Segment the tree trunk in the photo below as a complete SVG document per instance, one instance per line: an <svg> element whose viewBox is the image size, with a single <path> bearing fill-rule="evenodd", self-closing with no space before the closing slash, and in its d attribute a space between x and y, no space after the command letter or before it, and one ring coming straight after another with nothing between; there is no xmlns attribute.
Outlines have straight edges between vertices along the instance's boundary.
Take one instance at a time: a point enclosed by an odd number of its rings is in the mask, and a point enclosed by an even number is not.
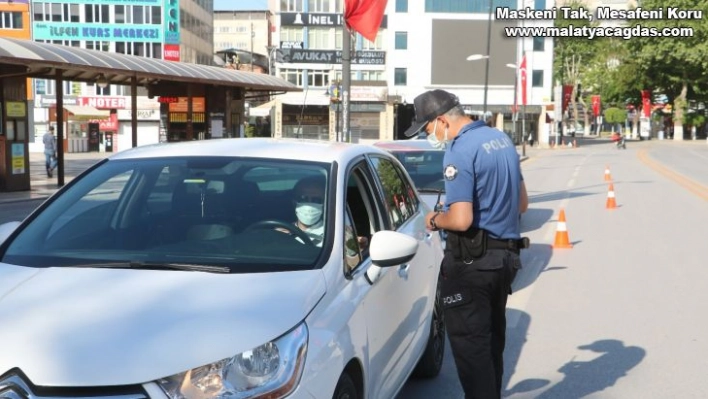
<svg viewBox="0 0 708 399"><path fill-rule="evenodd" d="M583 133L586 137L589 133L590 126L589 113L586 105L582 96L582 94L579 98L580 103L583 107L584 113L584 131Z"/></svg>
<svg viewBox="0 0 708 399"><path fill-rule="evenodd" d="M674 102L674 127L673 140L683 141L683 122L686 102L687 92L687 84L688 83L684 82L679 96Z"/></svg>

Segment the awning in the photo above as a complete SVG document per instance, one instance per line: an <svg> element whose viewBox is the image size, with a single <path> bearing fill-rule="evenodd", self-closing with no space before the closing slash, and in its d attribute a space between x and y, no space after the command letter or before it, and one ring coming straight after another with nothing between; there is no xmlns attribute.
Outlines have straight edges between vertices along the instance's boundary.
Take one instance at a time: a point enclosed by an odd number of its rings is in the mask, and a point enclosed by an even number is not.
<svg viewBox="0 0 708 399"><path fill-rule="evenodd" d="M253 72L240 71L219 67L171 61L58 45L4 37L0 37L0 68L6 68L4 64L22 66L28 77L54 79L57 75L57 70L61 70L64 81L96 82L100 75L110 84L130 85L132 77L137 78L137 85L146 86L160 82L167 84L174 82L197 83L201 85L215 85L244 88L249 91L302 91L302 89L289 82L277 77Z"/></svg>
<svg viewBox="0 0 708 399"><path fill-rule="evenodd" d="M110 115L110 111L104 110L100 110L90 106L86 106L64 105L63 108L67 111L73 115L73 120L94 120L107 119Z"/></svg>

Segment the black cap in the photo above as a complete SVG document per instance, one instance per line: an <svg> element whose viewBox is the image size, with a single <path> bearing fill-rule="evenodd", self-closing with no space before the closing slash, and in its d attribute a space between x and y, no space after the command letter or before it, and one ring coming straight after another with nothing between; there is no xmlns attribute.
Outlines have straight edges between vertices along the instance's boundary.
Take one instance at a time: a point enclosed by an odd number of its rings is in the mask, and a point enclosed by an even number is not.
<svg viewBox="0 0 708 399"><path fill-rule="evenodd" d="M418 95L414 100L415 118L413 123L403 134L409 138L416 136L427 123L437 117L447 112L459 104L458 97L444 90L436 89Z"/></svg>

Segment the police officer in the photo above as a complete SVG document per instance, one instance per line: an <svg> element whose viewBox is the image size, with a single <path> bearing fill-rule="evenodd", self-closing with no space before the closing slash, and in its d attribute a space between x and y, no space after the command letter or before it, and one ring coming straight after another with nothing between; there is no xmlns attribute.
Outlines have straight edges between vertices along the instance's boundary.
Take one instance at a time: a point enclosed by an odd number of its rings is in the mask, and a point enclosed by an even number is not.
<svg viewBox="0 0 708 399"><path fill-rule="evenodd" d="M426 217L428 229L447 231L447 242L442 268L443 277L442 296L447 331L459 377L467 398L501 398L506 325L505 312L507 297L511 292L511 283L521 265L519 251L528 246L528 240L520 237L519 215L528 208L528 197L520 167L520 161L514 145L505 133L486 125L484 118L474 121L464 113L456 96L444 90L432 90L419 95L414 101L416 122L406 131L406 136L413 137L424 130L430 143L437 148L446 147L443 164L446 198L443 210L430 212Z"/></svg>

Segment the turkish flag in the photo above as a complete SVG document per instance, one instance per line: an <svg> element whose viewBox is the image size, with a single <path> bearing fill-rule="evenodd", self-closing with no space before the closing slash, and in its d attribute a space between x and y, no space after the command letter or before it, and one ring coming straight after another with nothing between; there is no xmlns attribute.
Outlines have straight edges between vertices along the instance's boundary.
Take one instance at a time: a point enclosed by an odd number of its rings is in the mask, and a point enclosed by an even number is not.
<svg viewBox="0 0 708 399"><path fill-rule="evenodd" d="M349 28L359 33L369 41L374 42L381 24L387 3L387 0L345 0L345 15L344 13L345 22Z"/></svg>
<svg viewBox="0 0 708 399"><path fill-rule="evenodd" d="M592 105L593 115L596 117L600 114L601 96L599 95L593 95L591 101L592 101Z"/></svg>
<svg viewBox="0 0 708 399"><path fill-rule="evenodd" d="M527 70L526 57L524 54L522 61L520 65L521 81L521 91L522 105L527 105Z"/></svg>
<svg viewBox="0 0 708 399"><path fill-rule="evenodd" d="M644 117L650 117L651 115L651 94L650 90L641 90L642 100L642 105Z"/></svg>

